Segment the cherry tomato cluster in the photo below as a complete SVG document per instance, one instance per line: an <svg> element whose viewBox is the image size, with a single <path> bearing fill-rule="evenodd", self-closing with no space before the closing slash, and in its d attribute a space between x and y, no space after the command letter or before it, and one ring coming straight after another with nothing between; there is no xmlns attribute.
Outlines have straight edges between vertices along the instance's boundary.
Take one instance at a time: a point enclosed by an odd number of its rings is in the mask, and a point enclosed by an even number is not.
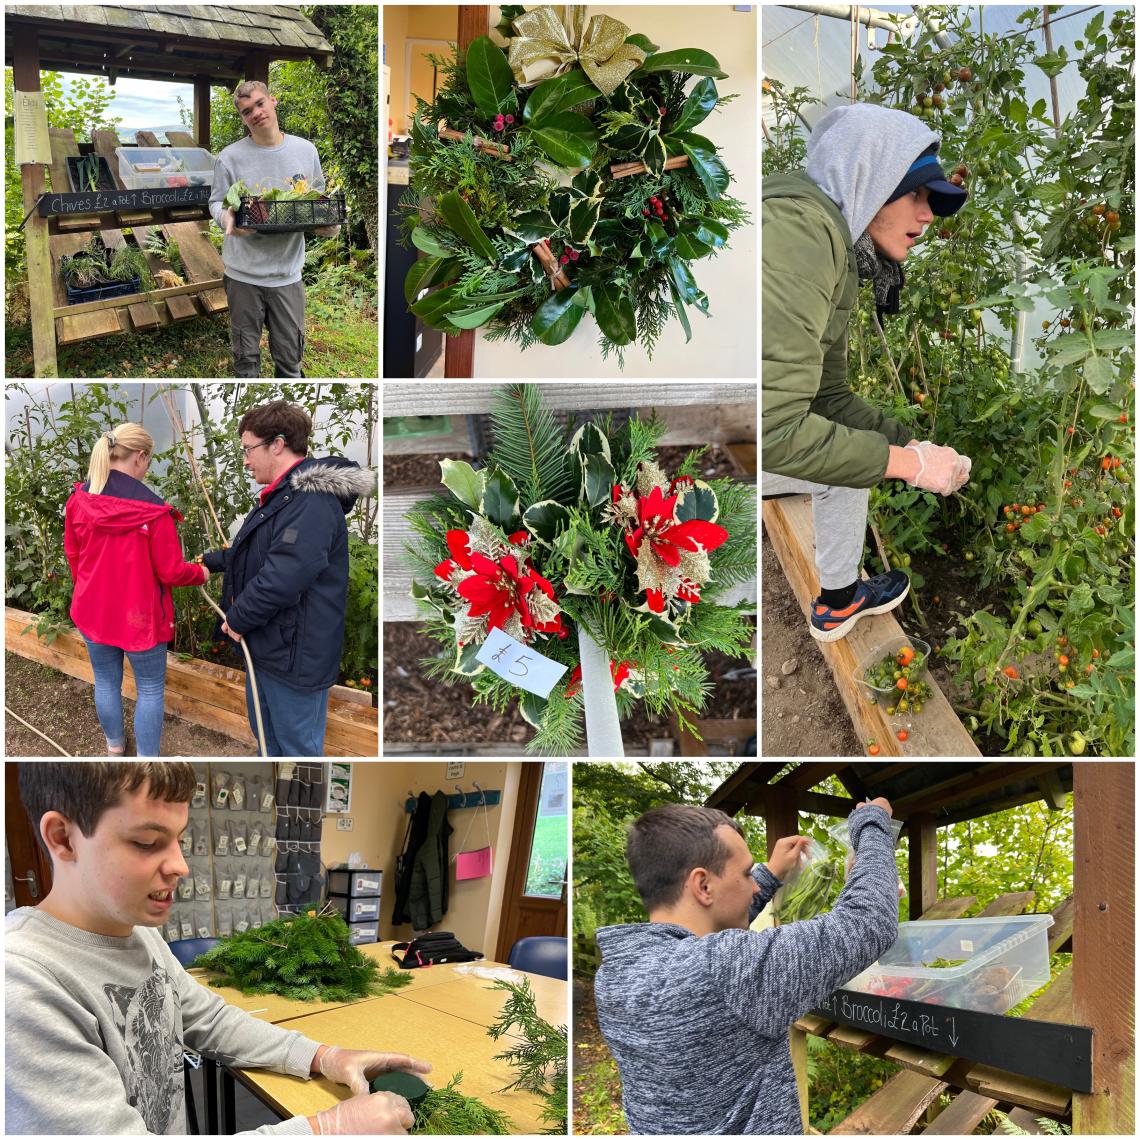
<svg viewBox="0 0 1140 1140"><path fill-rule="evenodd" d="M1042 503L1035 504L1022 504L1016 503L1003 505L1003 514L1006 519L1005 529L1007 533L1015 533L1023 523L1035 514L1046 509L1046 504Z"/></svg>
<svg viewBox="0 0 1140 1140"><path fill-rule="evenodd" d="M875 665L864 671L864 682L881 692L890 691L888 715L908 711L921 712L923 703L932 693L930 686L920 678L926 667L927 657L909 645L903 645L896 653L887 655Z"/></svg>

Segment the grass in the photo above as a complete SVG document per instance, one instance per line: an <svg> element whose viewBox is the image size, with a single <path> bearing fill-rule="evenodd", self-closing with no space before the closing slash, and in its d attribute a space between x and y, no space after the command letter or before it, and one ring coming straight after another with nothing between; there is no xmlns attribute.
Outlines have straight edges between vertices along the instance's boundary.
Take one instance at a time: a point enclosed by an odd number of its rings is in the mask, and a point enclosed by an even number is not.
<svg viewBox="0 0 1140 1140"><path fill-rule="evenodd" d="M557 815L539 816L536 821L532 846L525 894L546 897L558 897L561 892L561 884L550 883L551 879L564 873L567 860L567 815Z"/></svg>
<svg viewBox="0 0 1140 1140"><path fill-rule="evenodd" d="M228 377L233 375L229 322L226 312L149 331L111 336L58 348L58 375L63 378L122 379L156 377ZM376 309L373 298L359 291L349 291L336 279L306 286L306 346L303 365L307 377L376 378L379 373ZM6 375L14 379L34 376L31 324L6 324ZM273 378L275 369L268 351L268 336L263 332L261 377Z"/></svg>
<svg viewBox="0 0 1140 1140"><path fill-rule="evenodd" d="M603 1045L578 1045L575 1057L574 1074L574 1130L577 1134L600 1135L621 1135L629 1132L622 1108L621 1082L616 1062ZM593 1060L598 1055L601 1059Z"/></svg>

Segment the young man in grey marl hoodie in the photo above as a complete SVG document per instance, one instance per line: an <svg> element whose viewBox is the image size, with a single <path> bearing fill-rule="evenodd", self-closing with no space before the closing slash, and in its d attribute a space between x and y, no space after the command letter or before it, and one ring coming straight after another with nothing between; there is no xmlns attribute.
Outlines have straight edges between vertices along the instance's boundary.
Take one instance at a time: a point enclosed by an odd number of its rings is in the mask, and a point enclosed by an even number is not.
<svg viewBox="0 0 1140 1140"><path fill-rule="evenodd" d="M646 1134L800 1134L804 1133L787 1032L795 1020L880 957L895 942L898 932L898 899L889 803L881 797L852 811L848 825L857 857L833 911L813 919L757 932L748 929L798 859L807 837L780 838L767 865L755 864L736 822L720 810L668 804L646 813L632 825L627 847L630 869L649 915L649 923L607 927L596 932L603 959L594 983L599 1024L619 1067L623 1085L623 1105L631 1132Z"/></svg>

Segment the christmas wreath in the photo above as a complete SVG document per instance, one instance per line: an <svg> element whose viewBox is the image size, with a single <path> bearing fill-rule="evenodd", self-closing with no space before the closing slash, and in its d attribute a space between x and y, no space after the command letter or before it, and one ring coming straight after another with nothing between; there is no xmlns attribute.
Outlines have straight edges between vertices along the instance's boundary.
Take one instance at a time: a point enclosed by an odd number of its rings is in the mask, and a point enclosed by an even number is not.
<svg viewBox="0 0 1140 1140"><path fill-rule="evenodd" d="M414 314L449 334L486 325L489 338L509 338L525 349L537 341L553 346L565 342L589 310L599 327L604 356L638 340L650 355L665 322L674 314L690 340L689 307L708 315L709 298L697 285L691 263L725 248L730 232L749 220L742 203L726 193L732 178L714 143L695 129L731 96L720 96L713 80L727 78L712 55L699 49L664 50L609 16L595 15L583 27L583 6L532 9L504 5L498 31L506 49L486 35L473 40L462 59L434 60L443 80L432 104L419 99L413 120L410 188L405 198L411 242L429 256L418 260L405 277L405 296Z"/></svg>
<svg viewBox="0 0 1140 1140"><path fill-rule="evenodd" d="M443 492L417 504L406 514L416 538L407 548L414 569L412 594L425 618L426 632L444 646L441 656L423 662L429 676L473 685L475 702L488 702L501 713L517 698L523 717L538 730L529 747L547 754L566 754L581 746L583 729L582 644L599 647L607 660L619 717L626 717L641 699L652 714L676 713L681 726L695 734L691 716L702 708L710 688L703 651L745 656L754 633L747 606L718 603L730 585L754 579L757 566L754 489L727 478L700 480L700 448L669 473L658 464L656 446L666 426L655 417L616 423L611 416L563 430L542 403L538 385L506 386L492 411L495 444L480 469L462 461L441 460Z"/></svg>

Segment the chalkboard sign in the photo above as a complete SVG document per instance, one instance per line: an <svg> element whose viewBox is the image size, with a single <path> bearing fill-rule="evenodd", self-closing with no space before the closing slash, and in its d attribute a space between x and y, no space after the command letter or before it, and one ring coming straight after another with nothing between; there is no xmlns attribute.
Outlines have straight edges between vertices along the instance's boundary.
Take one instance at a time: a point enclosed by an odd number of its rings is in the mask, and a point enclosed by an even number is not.
<svg viewBox="0 0 1140 1140"><path fill-rule="evenodd" d="M1011 1017L879 996L843 989L835 991L814 1013L829 1021L843 1023L944 1054L988 1065L1076 1091L1092 1092L1092 1029L1085 1027Z"/></svg>
<svg viewBox="0 0 1140 1140"><path fill-rule="evenodd" d="M111 192L67 193L46 193L40 197L38 212L41 217L149 209L172 208L205 204L209 199L211 186L187 186L146 189L120 190Z"/></svg>

